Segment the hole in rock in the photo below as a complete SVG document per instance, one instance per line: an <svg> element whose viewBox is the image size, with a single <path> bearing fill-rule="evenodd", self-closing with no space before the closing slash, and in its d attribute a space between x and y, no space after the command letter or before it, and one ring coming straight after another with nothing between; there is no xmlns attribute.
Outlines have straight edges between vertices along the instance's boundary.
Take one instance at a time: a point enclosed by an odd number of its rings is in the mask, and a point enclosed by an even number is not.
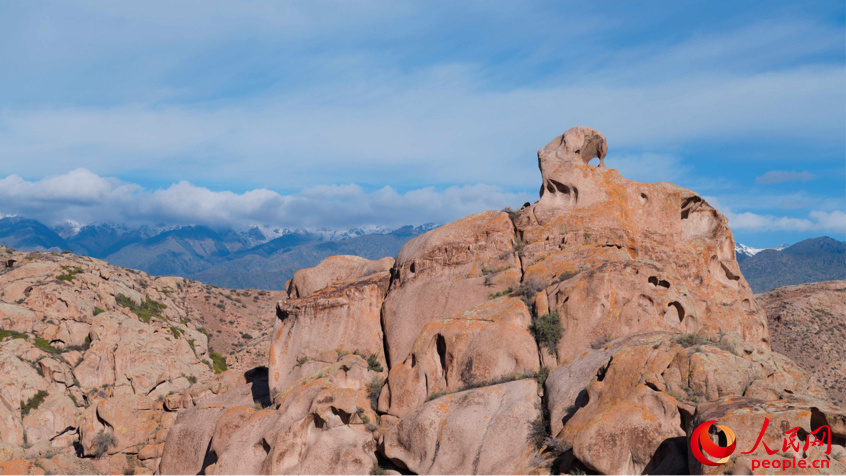
<svg viewBox="0 0 846 476"><path fill-rule="evenodd" d="M436 348L439 358L441 368L441 372L446 378L446 344L445 339L442 335L438 334L436 338Z"/></svg>
<svg viewBox="0 0 846 476"><path fill-rule="evenodd" d="M696 208L696 205L703 201L699 196L694 196L686 199L682 202L681 209L681 219L683 220L688 219L691 211Z"/></svg>
<svg viewBox="0 0 846 476"><path fill-rule="evenodd" d="M613 355L603 366L598 369L597 374L597 381L603 381L610 366L613 360Z"/></svg>
<svg viewBox="0 0 846 476"><path fill-rule="evenodd" d="M678 322L681 323L684 319L685 315L685 311L683 307L679 302L674 301L668 304L668 308L670 308L669 312L677 314Z"/></svg>

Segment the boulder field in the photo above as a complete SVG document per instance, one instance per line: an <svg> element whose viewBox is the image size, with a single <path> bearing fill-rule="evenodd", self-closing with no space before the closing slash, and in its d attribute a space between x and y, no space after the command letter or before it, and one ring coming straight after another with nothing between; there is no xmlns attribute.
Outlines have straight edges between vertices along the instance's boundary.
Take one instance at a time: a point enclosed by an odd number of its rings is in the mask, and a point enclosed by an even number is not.
<svg viewBox="0 0 846 476"><path fill-rule="evenodd" d="M759 458L826 460L826 469L784 471L846 473L846 413L811 374L772 347L767 318L739 269L727 219L694 192L671 184L630 182L613 169L605 136L593 129L576 126L537 152L542 181L539 201L519 208L477 213L409 240L397 257L374 261L339 255L295 274L279 302L263 348L256 338L244 363L265 355L265 367L214 374L206 337L189 322L176 326L181 304L160 287L119 289L94 266L74 274L74 287L48 279L50 288L34 293L33 282L72 266L56 260L49 272L14 268L4 274L21 273L3 289L0 318L8 320L8 337L0 343L0 424L3 428L0 471L21 473L130 471L166 474L586 474L749 474ZM690 440L699 425L713 420L735 431L737 449L716 467L702 462L691 451ZM162 316L147 322L122 309L117 293ZM799 452L781 448L782 436L792 428L799 439ZM832 446L800 448L827 428ZM766 418L765 444L780 451L773 457L755 442ZM45 352L29 336L41 336L63 352ZM49 395L24 417L23 407L45 389ZM713 444L728 445L726 431L709 435ZM90 304L80 298L58 302L61 295L88 293Z"/></svg>

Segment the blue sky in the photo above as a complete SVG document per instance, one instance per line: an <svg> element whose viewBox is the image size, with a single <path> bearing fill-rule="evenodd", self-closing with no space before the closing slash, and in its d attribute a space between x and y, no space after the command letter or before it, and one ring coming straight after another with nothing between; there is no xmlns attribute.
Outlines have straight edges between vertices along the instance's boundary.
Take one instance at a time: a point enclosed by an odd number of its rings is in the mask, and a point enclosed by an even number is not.
<svg viewBox="0 0 846 476"><path fill-rule="evenodd" d="M603 132L609 141L608 165L637 181L672 181L697 191L728 216L738 242L760 247L824 235L846 240L846 38L844 2L467 2L457 5L450 2L18 2L0 2L0 215L20 214L56 224L60 221L198 224L239 227L260 224L296 227L338 227L446 222L473 212L536 200L540 179L535 152L569 127L586 124Z"/></svg>

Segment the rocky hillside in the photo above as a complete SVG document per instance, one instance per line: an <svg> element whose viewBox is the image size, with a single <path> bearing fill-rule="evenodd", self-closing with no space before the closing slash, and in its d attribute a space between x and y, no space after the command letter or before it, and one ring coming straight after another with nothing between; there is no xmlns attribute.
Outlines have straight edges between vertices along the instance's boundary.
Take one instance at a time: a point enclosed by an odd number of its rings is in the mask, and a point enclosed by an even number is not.
<svg viewBox="0 0 846 476"><path fill-rule="evenodd" d="M227 364L245 370L266 362L272 304L279 294L262 291L227 291L179 278L154 278L137 271L114 267L95 259L64 253L22 253L0 246L0 446L0 460L20 460L3 472L106 473L156 470L165 435L177 416L165 408L165 397L198 391L203 382L213 382ZM255 352L250 344L255 340L264 340L263 352ZM242 372L235 382L247 383Z"/></svg>
<svg viewBox="0 0 846 476"><path fill-rule="evenodd" d="M409 240L391 265L339 257L295 274L277 308L268 366L269 408L254 408L246 390L230 391L230 403L201 402L181 411L164 444L160 472L194 474L264 473L268 474L402 472L425 474L592 472L603 473L747 473L764 448L745 454L738 450L720 467L705 466L689 455L688 438L700 422L717 420L733 429L744 451L752 447L765 416L782 428L802 427L808 434L828 424L833 434L830 456L815 446L802 456L830 459L830 473L846 471L846 413L828 401L824 388L790 359L771 350L767 319L739 270L727 219L693 192L667 183L649 184L628 181L602 163L607 149L604 137L590 128L573 128L538 152L543 183L540 200L515 211L485 211ZM599 156L600 167L588 164Z"/></svg>
<svg viewBox="0 0 846 476"><path fill-rule="evenodd" d="M828 281L779 288L756 296L759 303L766 311L772 339L771 345L774 350L789 357L813 375L827 390L832 400L842 407L846 407L846 327L846 281Z"/></svg>

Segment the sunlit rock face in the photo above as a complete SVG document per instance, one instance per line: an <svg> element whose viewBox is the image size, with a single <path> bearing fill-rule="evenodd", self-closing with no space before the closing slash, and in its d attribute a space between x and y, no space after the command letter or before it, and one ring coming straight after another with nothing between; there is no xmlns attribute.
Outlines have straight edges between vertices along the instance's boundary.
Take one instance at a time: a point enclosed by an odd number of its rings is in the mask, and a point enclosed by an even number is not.
<svg viewBox="0 0 846 476"><path fill-rule="evenodd" d="M823 420L831 425L836 449L842 450L844 412L829 404L823 388L790 360L770 350L766 320L735 260L733 239L725 217L694 192L668 183L643 183L627 180L615 169L603 134L583 126L566 131L537 153L542 182L539 200L518 210L482 211L410 240L394 261L336 257L296 274L277 307L262 408L251 403L258 384L233 382L228 392L202 383L164 403L181 411L163 447L162 472L298 474L307 473L364 473L382 467L421 474L594 472L680 474L711 471L689 460L687 441L704 414L733 420L745 436L758 421L743 415L767 415L814 430ZM746 458L734 458L739 472L748 471Z"/></svg>

